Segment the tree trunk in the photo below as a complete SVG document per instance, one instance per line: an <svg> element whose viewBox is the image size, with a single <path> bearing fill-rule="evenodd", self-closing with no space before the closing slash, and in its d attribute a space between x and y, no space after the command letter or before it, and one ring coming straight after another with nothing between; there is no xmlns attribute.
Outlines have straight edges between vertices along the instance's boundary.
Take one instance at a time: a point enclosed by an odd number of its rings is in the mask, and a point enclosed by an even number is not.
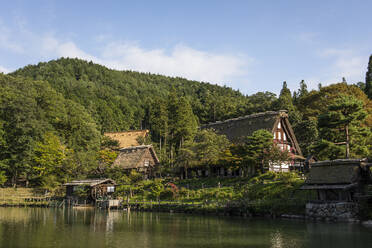
<svg viewBox="0 0 372 248"><path fill-rule="evenodd" d="M15 171L12 178L12 185L15 189L16 186L17 180L17 171Z"/></svg>
<svg viewBox="0 0 372 248"><path fill-rule="evenodd" d="M173 146L174 145L170 144L170 164L172 168L173 166L173 159L172 161L173 157L173 148L172 150Z"/></svg>
<svg viewBox="0 0 372 248"><path fill-rule="evenodd" d="M160 134L160 140L159 144L160 152L162 151L162 138Z"/></svg>
<svg viewBox="0 0 372 248"><path fill-rule="evenodd" d="M350 143L349 132L348 125L345 126L346 140L346 158L349 158L350 156Z"/></svg>

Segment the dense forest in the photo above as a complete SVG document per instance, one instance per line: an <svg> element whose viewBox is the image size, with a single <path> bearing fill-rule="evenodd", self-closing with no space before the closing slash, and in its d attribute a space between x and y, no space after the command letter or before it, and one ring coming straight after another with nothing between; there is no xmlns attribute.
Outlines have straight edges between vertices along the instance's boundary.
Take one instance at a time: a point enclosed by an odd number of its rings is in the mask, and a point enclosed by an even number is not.
<svg viewBox="0 0 372 248"><path fill-rule="evenodd" d="M244 149L228 144L224 138L198 129L201 124L264 111L284 109L288 110L292 125L305 155L314 154L320 159L330 159L348 157L366 157L372 155L372 94L372 55L366 75L366 81L355 84L349 84L345 81L309 91L305 81L299 82L299 90L290 92L285 81L279 96L269 92L260 92L248 96L228 87L223 87L206 83L145 73L111 70L103 66L77 59L62 58L45 63L27 66L7 75L0 74L0 183L16 184L23 183L38 186L60 184L71 178L86 177L99 177L97 167L110 164L115 154L108 152L110 144L101 136L105 132L147 128L152 132L148 141L154 144L165 168L188 164L213 163L226 163L228 166L246 164L254 160L259 152L251 152L262 145L252 146L252 142ZM247 140L265 141L268 148L269 140L264 133L257 133L255 137L248 137ZM201 154L199 150L210 151Z"/></svg>

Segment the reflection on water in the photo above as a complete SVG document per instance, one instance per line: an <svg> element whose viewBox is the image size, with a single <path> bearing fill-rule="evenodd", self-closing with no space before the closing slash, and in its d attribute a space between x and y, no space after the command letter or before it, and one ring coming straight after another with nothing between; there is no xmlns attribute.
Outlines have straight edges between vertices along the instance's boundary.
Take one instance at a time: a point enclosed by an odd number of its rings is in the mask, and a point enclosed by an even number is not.
<svg viewBox="0 0 372 248"><path fill-rule="evenodd" d="M236 218L174 214L142 213L134 212L128 213L121 211L101 211L93 209L63 209L21 208L0 208L0 247L122 247L170 248L175 247L226 247L230 248L245 247L297 248L302 247L372 247L372 230L358 225L344 224L311 223L300 221L266 220L252 220Z"/></svg>

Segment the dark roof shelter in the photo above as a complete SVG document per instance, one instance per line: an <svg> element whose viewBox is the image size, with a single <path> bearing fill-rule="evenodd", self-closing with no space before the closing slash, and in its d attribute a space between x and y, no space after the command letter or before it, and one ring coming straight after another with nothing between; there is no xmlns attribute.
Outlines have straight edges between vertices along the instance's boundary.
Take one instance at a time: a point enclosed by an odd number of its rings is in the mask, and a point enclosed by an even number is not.
<svg viewBox="0 0 372 248"><path fill-rule="evenodd" d="M81 198L85 198L89 202L93 202L98 199L106 198L110 198L113 193L115 192L115 188L116 184L114 180L110 179L86 179L82 180L75 180L64 184L66 187L66 199L78 200Z"/></svg>
<svg viewBox="0 0 372 248"><path fill-rule="evenodd" d="M300 188L306 190L318 190L318 199L324 201L333 200L344 200L351 201L360 196L366 195L366 185L371 184L372 182L372 178L370 168L372 166L372 162L367 159L338 159L330 161L330 160L315 162L311 164L310 170L306 177L305 184Z"/></svg>

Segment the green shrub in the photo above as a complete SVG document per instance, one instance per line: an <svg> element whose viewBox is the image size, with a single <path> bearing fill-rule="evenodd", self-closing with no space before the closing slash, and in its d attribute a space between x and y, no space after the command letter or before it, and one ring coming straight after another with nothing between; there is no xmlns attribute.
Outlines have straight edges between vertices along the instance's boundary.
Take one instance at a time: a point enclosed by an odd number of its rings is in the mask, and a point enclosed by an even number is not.
<svg viewBox="0 0 372 248"><path fill-rule="evenodd" d="M143 180L143 175L135 170L131 170L129 177L131 181L131 182L135 183L140 181Z"/></svg>
<svg viewBox="0 0 372 248"><path fill-rule="evenodd" d="M159 200L160 195L164 190L164 186L161 180L159 179L155 179L152 183L148 185L149 187L149 195L150 199L157 200Z"/></svg>
<svg viewBox="0 0 372 248"><path fill-rule="evenodd" d="M4 185L4 184L7 180L7 178L5 174L5 171L0 171L0 186Z"/></svg>
<svg viewBox="0 0 372 248"><path fill-rule="evenodd" d="M160 192L160 194L159 198L162 200L171 200L175 199L176 195L175 194L170 188L168 188L164 189L164 190Z"/></svg>

